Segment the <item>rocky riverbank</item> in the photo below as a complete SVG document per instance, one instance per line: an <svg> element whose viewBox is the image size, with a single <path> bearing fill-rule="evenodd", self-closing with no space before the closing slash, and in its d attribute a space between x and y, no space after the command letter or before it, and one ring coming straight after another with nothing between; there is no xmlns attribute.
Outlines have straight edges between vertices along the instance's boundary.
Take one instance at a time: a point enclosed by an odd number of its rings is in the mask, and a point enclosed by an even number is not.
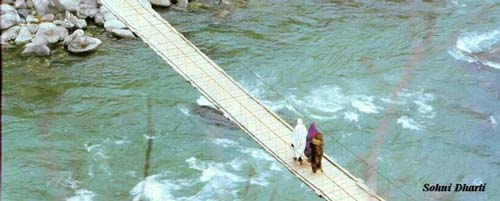
<svg viewBox="0 0 500 201"><path fill-rule="evenodd" d="M101 4L100 0L3 0L1 6L1 40L2 50L12 48L23 48L21 55L26 56L50 56L52 49L63 46L66 51L73 54L87 54L96 51L102 43L101 39L85 33L86 29L90 26L95 26L104 28L106 32L110 33L115 37L122 39L133 39L137 36L131 31L115 16ZM207 9L216 8L216 16L221 17L227 17L234 4L242 5L247 0L239 0L235 3L228 0L214 1L203 0L190 2L186 0L138 0L148 7L156 6L183 11L190 9Z"/></svg>

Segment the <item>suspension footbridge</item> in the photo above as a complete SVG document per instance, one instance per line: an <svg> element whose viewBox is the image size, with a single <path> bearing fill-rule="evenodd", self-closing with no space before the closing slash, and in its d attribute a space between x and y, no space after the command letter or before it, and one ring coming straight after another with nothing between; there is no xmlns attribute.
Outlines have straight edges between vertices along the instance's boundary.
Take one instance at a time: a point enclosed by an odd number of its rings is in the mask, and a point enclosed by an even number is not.
<svg viewBox="0 0 500 201"><path fill-rule="evenodd" d="M362 180L355 177L325 154L323 160L323 172L312 173L310 165L306 162L302 166L292 159L293 151L290 146L291 142L292 127L286 122L257 99L232 78L228 74L181 34L157 13L153 9L146 7L137 0L101 0L104 5L133 31L159 55L164 61L176 71L214 105L234 122L247 134L272 156L298 178L308 186L318 195L327 200L384 200L364 184Z"/></svg>

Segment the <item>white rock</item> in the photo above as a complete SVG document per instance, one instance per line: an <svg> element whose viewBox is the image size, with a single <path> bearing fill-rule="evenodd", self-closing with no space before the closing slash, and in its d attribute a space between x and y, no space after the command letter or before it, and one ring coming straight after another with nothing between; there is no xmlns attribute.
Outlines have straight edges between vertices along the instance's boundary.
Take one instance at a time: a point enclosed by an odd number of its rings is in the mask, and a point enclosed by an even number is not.
<svg viewBox="0 0 500 201"><path fill-rule="evenodd" d="M95 17L94 18L94 22L97 24L102 26L103 25L105 21L104 17L101 13L97 13Z"/></svg>
<svg viewBox="0 0 500 201"><path fill-rule="evenodd" d="M50 50L46 44L28 43L30 44L27 44L21 55L26 56L36 55L37 56L46 56L50 55Z"/></svg>
<svg viewBox="0 0 500 201"><path fill-rule="evenodd" d="M171 5L171 4L170 0L149 0L149 1L152 5L159 6L163 6L167 7Z"/></svg>
<svg viewBox="0 0 500 201"><path fill-rule="evenodd" d="M19 32L20 28L19 26L15 26L10 28L5 31L2 32L1 36L1 40L2 42L6 42L12 40L16 38Z"/></svg>
<svg viewBox="0 0 500 201"><path fill-rule="evenodd" d="M71 53L77 54L82 53L87 53L91 52L96 51L98 47L102 44L102 41L96 38L95 38L88 36L79 36L81 37L77 37L70 42L67 48L67 50Z"/></svg>
<svg viewBox="0 0 500 201"><path fill-rule="evenodd" d="M17 9L17 11L20 16L25 18L29 15L30 15L31 12L26 9Z"/></svg>
<svg viewBox="0 0 500 201"><path fill-rule="evenodd" d="M26 22L29 23L37 23L40 21L37 19L32 15L28 15L26 18Z"/></svg>
<svg viewBox="0 0 500 201"><path fill-rule="evenodd" d="M105 27L106 31L111 32L112 29L123 29L127 28L126 25L121 22L122 21L116 20L109 20L104 23L104 29Z"/></svg>
<svg viewBox="0 0 500 201"><path fill-rule="evenodd" d="M82 19L78 19L77 17L72 15L73 14L68 13L68 19L67 17L66 21L75 26L79 29L86 28L87 26L86 20Z"/></svg>
<svg viewBox="0 0 500 201"><path fill-rule="evenodd" d="M16 9L23 9L27 8L27 5L25 0L16 0L15 4L14 4Z"/></svg>
<svg viewBox="0 0 500 201"><path fill-rule="evenodd" d="M79 12L77 12L78 17L81 18L88 18L86 17L94 18L97 14L99 11L99 9L95 7L90 6L85 4L81 4L80 7Z"/></svg>
<svg viewBox="0 0 500 201"><path fill-rule="evenodd" d="M68 30L64 28L48 22L44 22L39 25L38 30L36 34L37 37L44 37L50 43L55 43L61 40L65 40L63 39L68 36Z"/></svg>
<svg viewBox="0 0 500 201"><path fill-rule="evenodd" d="M5 4L1 4L0 10L1 14L0 18L1 22L0 21L1 29L3 30L11 27L21 22L21 19L18 13L14 7L10 5Z"/></svg>
<svg viewBox="0 0 500 201"><path fill-rule="evenodd" d="M131 39L135 38L135 36L130 30L126 29L112 29L111 32L114 36L116 36L120 38L126 38Z"/></svg>
<svg viewBox="0 0 500 201"><path fill-rule="evenodd" d="M80 0L51 0L53 1L55 6L60 9L64 9L66 11L75 12L79 10L80 4Z"/></svg>
<svg viewBox="0 0 500 201"><path fill-rule="evenodd" d="M49 0L32 0L34 7L37 12L38 15L42 16L46 14L47 14L48 10L49 10L49 6L50 2Z"/></svg>
<svg viewBox="0 0 500 201"><path fill-rule="evenodd" d="M66 47L67 46L76 38L79 37L84 36L84 31L82 29L78 29L76 30L70 35L65 38L63 43Z"/></svg>
<svg viewBox="0 0 500 201"><path fill-rule="evenodd" d="M15 43L19 45L20 44L25 44L30 42L32 38L32 36L28 28L28 27L24 26L26 27L21 27L20 31L19 31L18 35L15 40Z"/></svg>

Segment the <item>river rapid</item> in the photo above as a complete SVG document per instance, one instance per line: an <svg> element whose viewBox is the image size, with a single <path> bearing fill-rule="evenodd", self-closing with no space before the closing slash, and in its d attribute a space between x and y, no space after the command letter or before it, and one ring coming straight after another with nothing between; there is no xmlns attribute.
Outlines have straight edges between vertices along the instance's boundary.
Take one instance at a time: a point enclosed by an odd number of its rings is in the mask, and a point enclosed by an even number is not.
<svg viewBox="0 0 500 201"><path fill-rule="evenodd" d="M256 0L234 10L227 18L221 18L208 11L182 12L160 9L159 13L204 52L259 99L291 123L298 117L316 122L325 134L326 153L389 200L407 200L406 192L416 200L496 200L500 196L500 1L491 0L403 1L338 1L316 0L310 1ZM140 200L140 196L155 200L321 200L310 190L241 131L210 124L195 112L204 99L141 40L116 40L103 32L95 31L103 43L96 53L85 56L74 56L57 49L49 58L19 57L20 50L2 50L2 200ZM421 192L425 183L446 185L450 183L487 184L485 193ZM152 99L152 118L155 135L149 178L143 177L148 128L147 97ZM377 168L377 172L370 171L362 160ZM342 144L352 152L339 149Z"/></svg>

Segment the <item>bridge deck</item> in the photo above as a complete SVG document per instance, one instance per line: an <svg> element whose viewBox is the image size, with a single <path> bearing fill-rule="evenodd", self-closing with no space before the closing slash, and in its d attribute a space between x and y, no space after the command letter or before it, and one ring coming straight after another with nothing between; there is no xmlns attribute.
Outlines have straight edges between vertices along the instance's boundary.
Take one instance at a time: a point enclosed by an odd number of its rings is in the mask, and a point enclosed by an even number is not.
<svg viewBox="0 0 500 201"><path fill-rule="evenodd" d="M103 4L113 13L117 16L161 57L193 86L197 89L212 103L227 115L244 131L248 134L279 162L322 197L328 200L383 200L326 155L323 160L323 172L312 173L310 166L307 162L301 165L292 160L293 152L290 147L292 127L261 103L227 74L222 69L191 43L165 20L151 8L146 8L138 0L102 0Z"/></svg>

